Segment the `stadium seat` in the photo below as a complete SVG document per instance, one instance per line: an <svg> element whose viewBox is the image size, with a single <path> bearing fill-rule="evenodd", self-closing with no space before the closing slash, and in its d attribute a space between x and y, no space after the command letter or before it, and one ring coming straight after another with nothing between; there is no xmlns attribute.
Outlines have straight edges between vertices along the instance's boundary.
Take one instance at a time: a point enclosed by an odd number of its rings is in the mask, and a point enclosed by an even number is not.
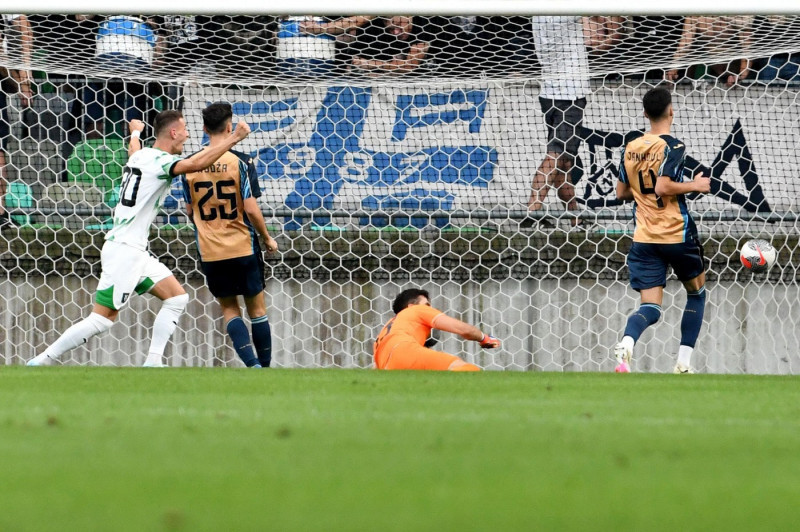
<svg viewBox="0 0 800 532"><path fill-rule="evenodd" d="M127 161L127 153L122 140L114 138L105 138L103 139L89 139L78 144L67 162L67 178L70 183L84 183L92 185L102 190L106 196L106 200L110 199L114 188L120 184L123 166Z"/></svg>
<svg viewBox="0 0 800 532"><path fill-rule="evenodd" d="M107 192L89 183L56 183L46 186L44 197L44 204L51 208L61 209L61 211L47 216L47 223L59 225L72 229L87 228L105 228L109 220L101 220L96 217L71 211L81 209L90 209L104 205Z"/></svg>
<svg viewBox="0 0 800 532"><path fill-rule="evenodd" d="M5 197L5 206L10 210L18 208L33 208L34 202L31 187L26 183L19 181L14 181L9 183ZM12 219L19 224L26 224L30 223L30 216L23 214L12 215Z"/></svg>

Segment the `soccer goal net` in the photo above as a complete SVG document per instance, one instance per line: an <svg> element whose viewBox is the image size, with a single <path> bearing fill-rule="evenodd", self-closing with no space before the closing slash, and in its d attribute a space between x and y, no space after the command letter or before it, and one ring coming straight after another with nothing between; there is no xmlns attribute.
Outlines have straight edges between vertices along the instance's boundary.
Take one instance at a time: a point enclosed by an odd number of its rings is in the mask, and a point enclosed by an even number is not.
<svg viewBox="0 0 800 532"><path fill-rule="evenodd" d="M127 159L127 121L135 117L149 124L160 109L182 109L191 133L186 155L204 145L201 110L211 102L228 102L253 131L239 148L253 158L262 192L259 202L281 250L267 257L266 294L276 367L370 367L373 339L391 315L392 298L403 288L428 289L434 306L504 340L502 349L487 351L444 332L438 347L491 370L607 371L613 368L611 352L639 298L629 286L625 259L633 231L632 209L615 198L620 151L630 134L647 127L640 99L647 89L666 82L674 94L674 136L686 143L686 178L701 172L711 177L711 193L688 199L704 245L709 297L694 363L699 371L719 373L800 373L797 204L799 159L800 18L793 16L387 16L35 15L5 14L2 24L0 154L4 216L0 241L0 363L20 364L36 355L90 311L99 276L99 255ZM172 366L240 366L198 265L194 231L185 216L181 187L176 181L151 232L151 251L176 274L192 299L166 352ZM70 352L66 363L140 365L145 357L158 301L134 295L111 331ZM663 320L647 331L633 353L635 371L671 371L677 351L685 292L673 275L666 285ZM751 238L768 239L780 252L776 266L756 275L740 267L738 249Z"/></svg>

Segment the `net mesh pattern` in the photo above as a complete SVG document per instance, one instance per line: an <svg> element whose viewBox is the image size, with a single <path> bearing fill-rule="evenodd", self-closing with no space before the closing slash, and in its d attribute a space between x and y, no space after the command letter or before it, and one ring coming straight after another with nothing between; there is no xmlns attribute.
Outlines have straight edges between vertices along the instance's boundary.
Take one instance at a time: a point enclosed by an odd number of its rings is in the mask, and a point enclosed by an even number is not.
<svg viewBox="0 0 800 532"><path fill-rule="evenodd" d="M33 357L89 312L100 272L100 253L127 160L127 121L138 118L150 124L161 109L182 109L192 135L183 152L190 154L204 145L201 111L211 102L231 102L236 120L246 119L253 133L236 148L252 157L263 193L258 202L281 249L267 258L266 299L274 337L274 365L288 367L370 367L373 339L391 315L391 300L401 289L418 286L430 291L433 305L504 340L502 349L491 351L444 333L438 347L489 369L605 371L614 368L610 354L639 298L629 287L626 260L633 228L631 207L615 198L620 151L632 133L646 128L641 99L646 90L663 82L674 91L674 135L686 144L685 178L701 172L712 177L711 194L687 197L705 249L709 300L694 363L699 371L722 373L798 373L797 219L799 43L800 18L784 16L674 17L659 16L323 17L98 15L3 15L1 64L4 68L0 129L6 187L0 244L0 361L14 365ZM151 249L188 290L191 301L166 352L169 364L240 366L199 268L193 228L185 216L182 189L176 180L153 227ZM64 355L64 363L140 365L146 354L158 300L136 296L110 332ZM672 274L666 286L663 319L645 333L633 356L637 371L670 371L675 364L685 292ZM751 238L765 238L778 249L778 263L767 273L752 274L739 264L738 249ZM149 125L142 138L153 141Z"/></svg>

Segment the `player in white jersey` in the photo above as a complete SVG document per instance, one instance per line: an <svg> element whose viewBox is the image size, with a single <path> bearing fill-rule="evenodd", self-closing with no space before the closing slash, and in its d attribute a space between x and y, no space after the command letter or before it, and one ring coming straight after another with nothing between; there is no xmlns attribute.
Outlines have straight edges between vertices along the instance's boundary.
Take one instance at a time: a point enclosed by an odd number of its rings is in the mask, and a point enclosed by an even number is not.
<svg viewBox="0 0 800 532"><path fill-rule="evenodd" d="M200 171L214 164L218 158L249 134L250 128L241 120L235 130L218 146L208 147L187 159L179 157L189 136L184 119L179 111L163 111L156 117L153 128L156 140L152 148L142 148L139 137L145 126L140 120L131 120L130 127L129 161L124 169L119 203L114 210L114 223L101 252L101 275L92 312L88 317L67 329L60 338L39 355L27 363L31 366L51 365L65 352L84 343L90 338L109 329L132 293L149 293L164 301L155 319L150 347L144 365L152 367L162 366L163 352L188 301L188 295L172 273L147 251L150 227L156 216L173 178L182 174Z"/></svg>

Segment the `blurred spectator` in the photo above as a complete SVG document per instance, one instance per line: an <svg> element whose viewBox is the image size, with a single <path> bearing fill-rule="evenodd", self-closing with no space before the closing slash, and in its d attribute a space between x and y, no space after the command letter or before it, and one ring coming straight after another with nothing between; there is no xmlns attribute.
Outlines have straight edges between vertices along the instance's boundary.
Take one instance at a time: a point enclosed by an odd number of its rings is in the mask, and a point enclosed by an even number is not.
<svg viewBox="0 0 800 532"><path fill-rule="evenodd" d="M378 18L362 32L351 46L354 55L350 63L351 73L372 76L379 76L387 74L409 74L420 68L427 61L429 48L433 37L423 26L420 21L415 21L411 16L394 16L386 18Z"/></svg>
<svg viewBox="0 0 800 532"><path fill-rule="evenodd" d="M190 15L165 15L152 17L158 37L163 41L163 53L157 54L153 62L154 68L164 71L164 78L177 74L190 79L211 80L216 76L216 61L219 45L218 41L219 25L211 17ZM166 85L151 83L152 98L166 97L167 101L163 103L162 108L182 110L183 104L183 84L174 84Z"/></svg>
<svg viewBox="0 0 800 532"><path fill-rule="evenodd" d="M22 14L2 14L2 25L0 33L0 64L20 63L26 68L8 70L0 66L0 79L2 83L0 90L0 227L14 223L4 208L7 188L6 160L5 153L7 140L10 134L10 127L7 106L9 93L19 93L21 107L28 107L32 99L31 77L30 68L33 43L33 36L30 24L26 16Z"/></svg>
<svg viewBox="0 0 800 532"><path fill-rule="evenodd" d="M729 87L749 77L749 60L745 56L749 50L752 37L752 24L755 17L748 15L737 16L690 16L685 19L680 40L674 58L676 62L682 61L688 56L695 54L711 55L720 54L730 55L735 51L743 56L728 63L720 63L708 65L699 65L689 71L690 77L697 79L709 75ZM666 79L674 81L679 80L679 70L673 69L666 72Z"/></svg>
<svg viewBox="0 0 800 532"><path fill-rule="evenodd" d="M218 38L219 46L224 53L217 65L218 69L223 71L229 75L240 76L244 79L263 76L265 71L272 69L271 62L274 56L274 45L273 38L276 27L276 18L268 16L215 16L213 20L219 25Z"/></svg>
<svg viewBox="0 0 800 532"><path fill-rule="evenodd" d="M475 17L475 25L473 29L472 48L476 50L475 64L480 74L492 75L497 74L506 75L511 71L534 73L537 65L533 47L533 39L530 18L518 16L507 17L503 16L483 17Z"/></svg>
<svg viewBox="0 0 800 532"><path fill-rule="evenodd" d="M376 17L370 16L352 16L339 18L307 17L285 17L279 21L279 28L277 38L277 50L278 66L283 73L314 75L327 75L337 70L340 65L342 49L355 40L357 31Z"/></svg>
<svg viewBox="0 0 800 532"><path fill-rule="evenodd" d="M92 19L98 22L96 33L96 67L108 73L122 74L133 77L149 75L156 55L164 44L156 35L154 21L132 16L112 15L103 17L92 15L78 15L78 21ZM85 129L107 116L109 110L115 107L120 110L122 115L119 120L127 123L134 119L145 120L144 115L151 107L144 82L118 79L113 79L106 82L90 82L84 90L83 97L86 118Z"/></svg>
<svg viewBox="0 0 800 532"><path fill-rule="evenodd" d="M775 81L787 82L800 80L800 53L796 52L788 53L775 54L755 61L756 65L751 68L758 72L757 79L767 83ZM783 41L789 36L797 35L798 30L800 30L800 18L780 15L770 15L761 20L756 19L760 22L758 27L759 41L769 40L778 43Z"/></svg>
<svg viewBox="0 0 800 532"><path fill-rule="evenodd" d="M662 80L665 76L665 70L653 66L672 62L680 39L683 22L683 17L675 16L635 16L629 18L631 30L621 45L617 47L629 62L636 61L640 64L642 69L648 69L641 73L633 73L625 75L634 78L644 77L645 79Z"/></svg>
<svg viewBox="0 0 800 532"><path fill-rule="evenodd" d="M624 17L618 16L592 16L583 18L583 29L585 45L589 51L591 55L598 55L611 51L621 42L624 35L625 23Z"/></svg>
<svg viewBox="0 0 800 532"><path fill-rule="evenodd" d="M585 43L585 33L581 17L569 16L534 16L532 20L533 35L536 52L542 68L542 79L539 99L547 130L547 152L534 177L528 207L530 211L540 211L550 186L555 188L559 197L566 205L567 210L574 211L578 209L572 182L567 178L572 167L581 141L578 131L582 124L587 95L590 91L588 54ZM521 225L530 227L535 221L529 218ZM577 225L581 222L575 217L572 225Z"/></svg>

